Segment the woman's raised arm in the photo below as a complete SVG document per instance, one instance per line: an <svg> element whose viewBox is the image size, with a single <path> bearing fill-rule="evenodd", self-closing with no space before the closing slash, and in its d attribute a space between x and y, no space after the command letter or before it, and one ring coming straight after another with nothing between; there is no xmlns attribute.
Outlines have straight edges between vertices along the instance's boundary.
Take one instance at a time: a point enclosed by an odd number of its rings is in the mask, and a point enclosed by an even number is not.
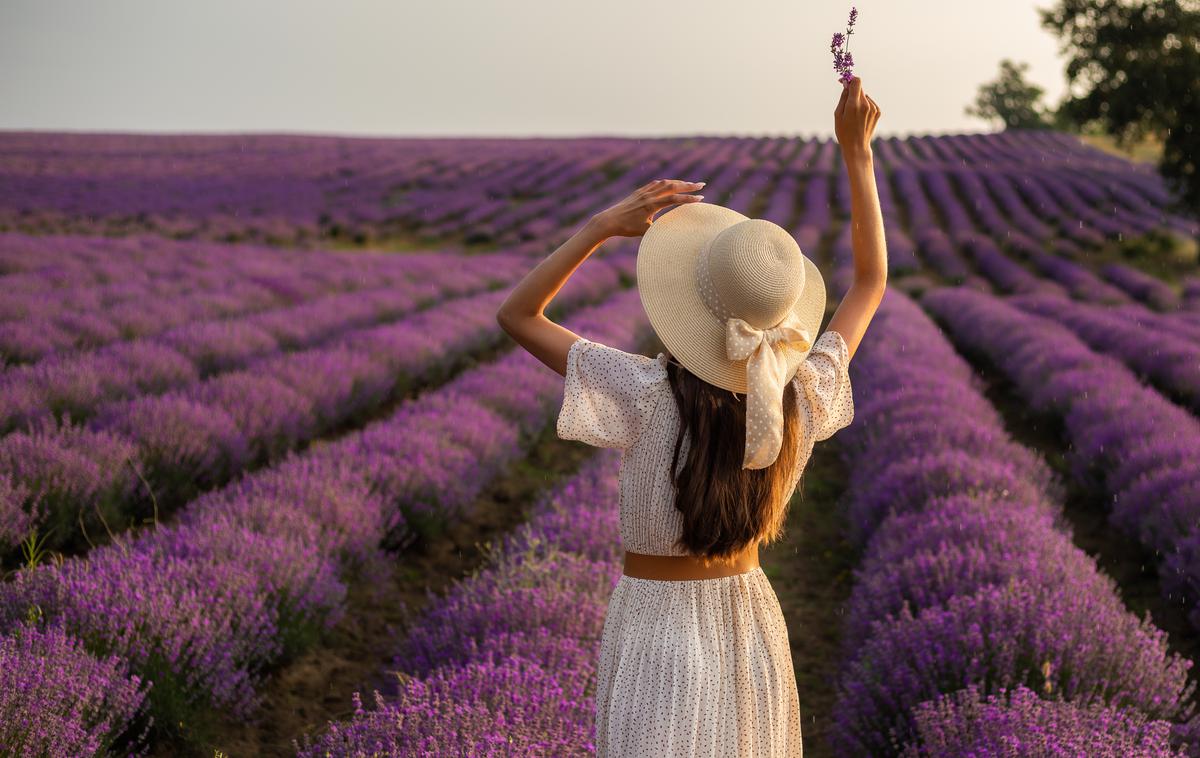
<svg viewBox="0 0 1200 758"><path fill-rule="evenodd" d="M862 90L861 79L855 76L844 88L835 112L835 132L840 145L851 188L851 217L854 264L854 281L845 294L827 327L840 333L847 345L849 356L853 356L886 290L887 260L885 236L874 171L873 154L870 143L881 111L875 102Z"/></svg>

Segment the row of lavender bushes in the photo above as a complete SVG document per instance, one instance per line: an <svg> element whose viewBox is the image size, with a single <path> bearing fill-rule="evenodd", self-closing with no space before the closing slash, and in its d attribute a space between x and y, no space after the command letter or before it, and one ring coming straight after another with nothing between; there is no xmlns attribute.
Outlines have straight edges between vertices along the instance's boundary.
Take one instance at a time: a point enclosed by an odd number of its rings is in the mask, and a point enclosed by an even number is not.
<svg viewBox="0 0 1200 758"><path fill-rule="evenodd" d="M175 241L143 236L128 238L94 238L57 235L38 237L9 233L0 237L0 363L28 363L71 350L93 348L121 340L148 336L199 321L228 318L306 302L324 295L356 292L371 288L412 285L430 277L445 279L445 252L398 255L367 251L353 252L280 250L255 246Z"/></svg>
<svg viewBox="0 0 1200 758"><path fill-rule="evenodd" d="M39 721L32 732L22 720L32 705L18 697L0 715L0 735L12 740L27 738L29 751L61 755L52 749L61 733L106 734L125 749L153 722L164 737L218 709L235 718L252 718L260 701L259 686L266 671L312 643L344 615L347 582L368 581L383 559L378 547L387 537L403 543L414 531L457 516L504 467L523 454L552 413L561 379L525 351L513 350L502 358L467 371L446 385L403 405L395 414L331 444L310 449L193 501L177 522L92 551L85 557L23 570L0 588L0 629L10 638L28 629L65 631L101 663L114 655L125 666L123 692L145 687L145 703L122 723L105 722L89 710ZM587 332L633 332L644 320L637 291L631 288L567 318L567 326ZM57 660L44 660L13 669L48 672L62 681ZM99 698L80 682L77 699Z"/></svg>
<svg viewBox="0 0 1200 758"><path fill-rule="evenodd" d="M960 226L951 225L951 235L970 253L987 277L1004 291L1062 294L1069 289L1073 297L1100 304L1130 304L1141 301L1160 311L1178 310L1182 299L1167 283L1120 262L1110 262L1094 272L1086 265L1092 250L1109 240L1141 237L1146 234L1162 235L1162 214L1119 183L1110 183L1109 189L1139 210L1133 212L1117 203L1109 203L1101 213L1079 200L1068 210L1039 206L1039 212L1056 221L1087 218L1088 229L1084 240L1061 237L1047 240L1047 227L1031 218L1027 208L1009 196L1002 212L983 185L986 181L995 190L1003 179L994 174L957 168L946 172L957 180L959 190L973 210L986 237L974 233L965 212L942 175L929 188L943 212L953 208L962 219ZM1040 281L998 250L999 243L1030 261L1049 281ZM1088 183L1073 182L1070 190L1058 187L1063 196L1085 193L1088 203L1104 203ZM1035 193L1053 185L1059 178L1048 173ZM1175 231L1187 231L1189 222L1177 218ZM1046 252L1046 242L1053 251Z"/></svg>
<svg viewBox="0 0 1200 758"><path fill-rule="evenodd" d="M1015 226L1008 227L1002 235L995 232L999 219L986 225L990 238L966 226L948 233L936 227L931 215L924 212L919 217L929 224L916 232L924 257L947 279L982 289L992 285L1003 291L1039 300L1063 300L1068 295L1093 307L1135 312L1139 321L1148 320L1165 325L1169 330L1195 334L1196 287L1185 280L1182 294L1162 281L1123 263L1106 263L1097 274L1086 263L1091 252L1073 241L1059 238L1041 242ZM929 207L921 195L907 194L908 213ZM889 230L889 252L900 240L902 255L907 256L907 237L900 233L893 235ZM975 275L957 249L965 251L984 277ZM1021 266L1010 254L1031 264L1043 277L1038 277ZM958 201L952 197L934 194L940 208ZM938 192L950 192L948 187L938 185Z"/></svg>
<svg viewBox="0 0 1200 758"><path fill-rule="evenodd" d="M530 520L493 546L488 564L441 596L432 595L421 612L406 624L405 639L392 665L396 674L373 693L373 708L366 707L360 693L353 694L354 714L344 722L331 722L324 733L296 742L297 754L306 758L367 755L579 756L593 755L595 665L608 599L620 573L617 476L620 452L602 449L565 481L553 487L533 504Z"/></svg>
<svg viewBox="0 0 1200 758"><path fill-rule="evenodd" d="M1051 278L1086 279L1085 292L1121 298L1120 291L1066 258L1042 252L1040 240L1053 229L1029 213L1034 209L1088 246L1102 243L1107 236L1135 234L1162 218L1152 204L1162 198L1140 186L1137 191L1110 181L1116 199L1100 214L1090 206L1099 202L1085 181L1060 181L1054 194L1035 184L1052 173L1089 171L1111 177L1120 164L1105 165L1090 150L1045 144L1025 134L1018 141L949 136L938 139L880 143L877 170L882 176L885 163L900 186L914 230L934 227L923 193L928 190L950 230L921 240L934 267L954 280L967 281L971 274L948 240L967 251L999 286L1010 291L1034 291L1056 285L1032 276L995 246L1002 242L1034 260ZM556 173L515 160L465 187L457 183L458 173L453 170L436 179L417 171L427 185L404 194L406 218L439 235L467 232L500 237L519 227L543 239L565 231L565 225L595 207L596 183L584 180L602 169L606 175L615 153L603 159L593 154L561 162ZM634 146L621 162L636 166L620 180L629 188L658 175L705 175L716 192L738 184L724 204L737 209L749 208L755 198L764 198L763 215L787 227L797 200L805 217L792 229L804 246L813 245L825 225L811 213L823 210L828 217L829 180L822 172L836 168L830 143L769 142L757 149L753 142L713 141L681 154L671 142ZM1036 182L1017 182L999 166L982 173L961 169L963 156L998 153L1007 171L1031 171L1021 151L1053 149L1052 164L1037 166ZM1148 292L1153 282L1126 267L1108 266L1105 273L1143 298L1165 294L1164 284ZM897 226L888 228L889 247L902 251L892 270L915 265L911 242ZM772 153L791 166L812 168L803 192L790 174L779 174L776 163L763 164ZM837 201L848 211L848 186L842 174L833 177ZM544 194L550 185L560 192L550 197L527 198L514 208L506 194ZM880 181L882 202L893 205L888 181ZM991 239L978 233L966 206L970 206ZM1079 249L1074 240L1053 240L1056 248ZM955 176L968 204L959 200L949 178ZM1003 214L984 184L1002 200ZM1187 221L1170 216L1170 223L1178 228ZM1010 237L1015 225L1024 231Z"/></svg>
<svg viewBox="0 0 1200 758"><path fill-rule="evenodd" d="M520 257L506 254L454 258L455 265L449 266L447 253L436 267L414 264L411 278L365 286L357 290L316 295L301 302L242 314L226 314L210 319L192 319L158 333L112 342L96 348L58 352L34 363L11 367L0 373L0 431L7 431L45 417L69 415L77 421L91 416L103 402L145 393L160 393L222 371L242 367L259 356L313 346L345 332L392 320L412 311L514 280L529 264ZM180 297L181 311L187 299Z"/></svg>
<svg viewBox="0 0 1200 758"><path fill-rule="evenodd" d="M1186 677L1192 662L1168 653L1165 633L1125 610L1112 579L1099 572L1094 559L1073 545L1060 510L1063 485L1038 456L1011 440L968 365L915 303L898 291L889 291L852 365L857 419L840 437L847 463L855 471L844 498L851 541L864 551L848 607L832 739L837 755L963 756L967 755L1116 756L1181 756L1167 745L1171 723L1192 716L1194 687Z"/></svg>
<svg viewBox="0 0 1200 758"><path fill-rule="evenodd" d="M661 148L620 139L570 140L491 141L406 139L316 143L279 136L251 141L198 138L173 148L184 152L172 154L143 143L138 151L147 156L136 171L91 150L108 146L82 141L72 145L55 145L41 175L28 175L22 167L6 172L5 188L0 188L0 228L115 234L152 230L165 235L220 240L263 240L272 244L309 245L344 239L362 245L399 233L419 232L436 237L461 233L476 241L492 239L510 246L525 240L542 240L585 210L595 210L596 190L629 167L647 164ZM50 142L62 142L61 134L41 139L18 137L5 141L36 155ZM105 182L105 198L75 191L79 183Z"/></svg>
<svg viewBox="0 0 1200 758"><path fill-rule="evenodd" d="M141 230L214 239L254 238L304 244L330 238L366 241L398 231L436 235L461 234L508 244L540 239L645 181L682 160L697 159L707 175L709 187L724 187L713 179L723 168L747 174L765 166L780 174L837 179L836 142L787 138L740 138L531 140L519 143L484 140L322 140L294 137L183 137L168 145L144 136L81 136L4 134L0 156L0 228L125 233ZM923 183L948 184L946 176L969 176L969 166L987 166L974 175L998 197L1011 221L1039 239L1054 233L1089 246L1160 223L1182 234L1194 234L1195 221L1160 212L1170 198L1160 176L1061 135L1024 134L946 135L880 139L875 149L881 165ZM989 228L1000 229L988 197L976 191L980 182L969 180L970 204ZM131 150L144 157L133 171L126 162ZM83 189L98 182L106 186L103 194ZM614 198L599 197L611 187ZM37 156L36 171L27 157Z"/></svg>
<svg viewBox="0 0 1200 758"><path fill-rule="evenodd" d="M84 425L47 420L0 439L0 541L9 546L10 559L32 530L39 530L47 548L85 550L91 534L120 531L131 524L160 516L198 491L220 485L245 470L266 464L315 438L365 417L422 382L435 380L473 353L497 342L494 314L506 292L489 291L446 301L395 322L345 332L317 346L293 352L272 352L249 361L243 368L200 379L159 395L147 394L104 402ZM594 301L617 286L622 269L601 258L567 283L552 310Z"/></svg>
<svg viewBox="0 0 1200 758"><path fill-rule="evenodd" d="M999 138L982 140L965 136L947 136L927 143L929 157L945 167L922 165L902 143L884 142L878 152L904 198L905 210L925 257L935 270L951 281L980 284L958 251L966 252L990 282L1008 292L1061 292L1068 287L1075 296L1099 303L1129 303L1139 299L1160 310L1175 310L1184 302L1168 285L1121 263L1106 264L1097 275L1084 265L1087 250L1111 240L1163 231L1164 216L1152 204L1167 199L1155 192L1143 197L1144 186L1134 190L1119 181L1111 181L1115 165L1105 168L1095 165L1106 163L1055 150L1053 167L1041 166L1031 180L1016 181L1010 170L1001 170L1000 163L1012 161L1019 151L1016 145L1002 145ZM888 229L889 250L898 249L899 258L889 260L893 274L910 268L910 241L903 231ZM1073 175L1085 173L1104 178L1115 200L1100 200L1089 182ZM1195 221L1173 216L1166 219L1168 229L1182 235L1194 235ZM985 153L997 153L995 167L985 171L961 168L963 158L974 164ZM1049 281L1032 275L1000 249L999 244L1032 262ZM881 205L893 204L888 180L879 176ZM848 210L848 192L841 192L845 177L839 177L839 201ZM936 205L947 230L941 229L931 210ZM1139 180L1124 170L1120 179Z"/></svg>
<svg viewBox="0 0 1200 758"><path fill-rule="evenodd" d="M766 192L773 178L778 178L766 201L764 215L787 227L792 203L802 201L802 214L827 207L829 181L823 173L837 167L832 143L713 140L690 146L686 153L673 141L632 145L606 144L603 159L594 149L583 156L565 151L555 170L520 160L508 160L500 171L476 172L470 186L460 184L461 164L471 164L474 146L460 145L460 153L438 177L430 174L427 165L408 174L397 166L398 177L418 185L391 197L404 198L396 212L408 223L417 223L435 235L467 233L511 241L547 237L565 231L564 224L595 208L596 183L585 179L602 171L608 180L617 164L637 167L621 179L623 191L657 175L705 175L711 187L731 186L745 173L750 177L725 203L731 207ZM922 190L915 183L919 177L934 193L944 216L951 220L954 239L973 233L971 221L945 177L958 176L985 228L994 232L1005 223L987 195L980 191L980 178L1005 199L1011 226L1031 219L1030 207L1047 216L1067 234L1079 233L1088 245L1104 239L1093 227L1093 219L1129 235L1149 223L1148 209L1163 200L1161 189L1138 185L1136 191L1109 180L1107 184L1120 190L1111 221L1088 206L1095 198L1059 204L1052 195L1004 172L1031 172L1025 153L1049 151L1033 176L1060 170L1079 171L1075 163L1111 179L1118 168L1125 179L1128 166L1104 162L1083 146L1042 143L1029 135L981 140L966 135L880 143L879 156L905 188L904 197L914 215L913 228L923 228L914 214ZM371 177L345 182L337 201L344 202L343 189L364 201L361 216L368 223L385 222L366 210L379 199L369 195L383 168L377 166ZM994 170L974 174L960 169L964 155L999 154ZM789 172L778 173L780 167L811 169L802 197ZM844 177L837 175L834 186L839 202L848 210L848 195ZM906 249L904 234L896 227L888 230L890 248ZM1051 228L1034 224L1020 227L1041 237ZM551 184L556 189L554 204L543 194ZM807 237L805 221L795 231L798 237ZM519 206L511 206L512 194L523 200ZM1089 191L1077 181L1071 191ZM1171 216L1170 223L1177 226L1186 222ZM1017 200L1014 185L1027 197ZM881 182L881 197L888 182ZM1132 176L1136 185L1143 177Z"/></svg>
<svg viewBox="0 0 1200 758"><path fill-rule="evenodd" d="M1134 235L1165 218L1154 207L1167 201L1166 191L1122 162L1114 162L1086 146L1043 139L1043 135L946 135L938 138L881 141L879 173L885 164L901 186L914 230L933 227L920 184L925 184L950 227L950 237L974 255L985 255L983 265L1010 291L1015 283L1022 292L1039 285L975 232L966 204L994 239L1030 257L1054 279L1087 277L1087 293L1120 298L1120 292L1067 258L1043 253L1038 241L1061 225L1060 235L1080 234L1079 241L1063 238L1050 241L1055 249L1078 260L1079 242L1092 246L1119 234ZM768 192L763 215L787 227L793 202L801 201L803 215L828 207L828 178L822 173L837 168L831 142L708 140L682 151L676 142L666 140L653 144L604 143L605 153L572 154L568 146L553 171L543 165L509 159L501 170L481 173L476 169L470 186L461 185L462 164L470 165L478 145L459 144L459 152L440 175L431 174L427 163L407 176L397 160L403 151L394 151L389 161L400 176L418 185L401 194L405 202L395 212L437 234L478 233L514 241L537 227L535 237L543 239L566 230L564 225L595 207L596 184L586 179L600 171L610 180L614 164L637 167L620 180L630 187L655 176L700 174L717 177L708 184L719 189L748 177L725 202L732 207ZM1137 297L1152 299L1170 294L1165 286L1116 263L1105 268L1104 274ZM944 266L958 253L938 250L948 238L942 234L921 240L936 268L953 279L966 282L971 275L962 260L954 260L955 273ZM342 183L337 202L370 186L387 170L376 165L371 177ZM888 229L889 249L908 250L912 245L898 227ZM779 173L779 167L812 170L801 197L790 172ZM841 174L833 176L837 201L848 211L848 185ZM1167 226L1186 233L1195 222L1167 215ZM974 173L961 167L989 155L990 170ZM1114 199L1101 202L1092 185L1101 178ZM808 221L802 221L793 231L807 244ZM960 201L947 177L955 177L968 204ZM880 181L882 201L891 202L887 181ZM556 191L554 204L540 195L552 186ZM368 193L357 195L368 206L378 201ZM1042 161L1030 165L1029 151L1041 153ZM520 196L523 202L514 208L505 194ZM1056 226L1038 222L1031 209ZM1054 186L1052 192L1038 183L1044 178ZM914 262L902 253L901 268ZM1003 213L988 192L999 197ZM70 163L69 151L58 155Z"/></svg>
<svg viewBox="0 0 1200 758"><path fill-rule="evenodd" d="M1025 259L1063 291L1069 292L1072 298L1100 306L1114 306L1142 305L1164 313L1171 313L1185 307L1185 298L1167 283L1124 263L1112 262L1104 264L1093 272L1095 248L1085 247L1066 239L1051 239L1046 245L1033 239L1014 224L1004 234L995 236L1019 256ZM1011 292L1017 288L1007 287Z"/></svg>
<svg viewBox="0 0 1200 758"><path fill-rule="evenodd" d="M1162 392L1196 413L1200 413L1200 326L1178 318L1176 314L1157 314L1139 306L1109 308L1052 297L1014 296L1006 301L1017 309L1038 315L1068 328L1093 349L1116 358L1147 379Z"/></svg>
<svg viewBox="0 0 1200 758"><path fill-rule="evenodd" d="M1193 625L1200 630L1200 420L1141 381L1121 360L1095 351L1070 329L1036 314L1042 306L1023 308L993 296L962 288L940 288L926 292L921 303L944 323L952 338L966 350L982 355L1011 381L1032 412L1060 422L1067 444L1067 461L1072 481L1110 506L1110 522L1156 556L1163 595L1176 604L1182 602ZM1170 365L1174 342L1156 331L1141 331L1140 350Z"/></svg>

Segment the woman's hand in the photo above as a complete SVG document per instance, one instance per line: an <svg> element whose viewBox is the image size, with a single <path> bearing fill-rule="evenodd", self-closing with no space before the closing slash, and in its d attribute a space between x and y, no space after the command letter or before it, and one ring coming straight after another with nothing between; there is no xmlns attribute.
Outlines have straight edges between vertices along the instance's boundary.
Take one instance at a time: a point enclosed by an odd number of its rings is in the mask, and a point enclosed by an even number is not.
<svg viewBox="0 0 1200 758"><path fill-rule="evenodd" d="M643 235L651 225L654 214L672 204L699 202L704 196L687 194L704 186L704 182L659 179L647 183L616 204L595 215L591 221L607 236L623 236L634 237Z"/></svg>
<svg viewBox="0 0 1200 758"><path fill-rule="evenodd" d="M870 145L876 124L881 116L881 111L876 103L862 89L861 79L856 76L844 88L834 113L835 117L835 133L843 153L843 158L871 153Z"/></svg>

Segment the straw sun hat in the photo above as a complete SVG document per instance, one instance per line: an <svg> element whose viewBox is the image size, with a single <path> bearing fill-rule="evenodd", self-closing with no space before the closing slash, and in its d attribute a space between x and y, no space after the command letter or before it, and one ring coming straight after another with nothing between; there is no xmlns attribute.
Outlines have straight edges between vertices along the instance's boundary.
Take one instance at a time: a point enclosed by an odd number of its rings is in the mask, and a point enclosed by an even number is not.
<svg viewBox="0 0 1200 758"><path fill-rule="evenodd" d="M641 301L654 331L676 360L702 380L735 393L745 393L747 402L747 436L743 468L764 468L776 459L782 443L782 399L785 386L803 365L823 319L827 290L818 268L802 251L790 233L771 221L751 218L721 205L698 202L676 206L657 217L642 236L637 257L636 275Z"/></svg>

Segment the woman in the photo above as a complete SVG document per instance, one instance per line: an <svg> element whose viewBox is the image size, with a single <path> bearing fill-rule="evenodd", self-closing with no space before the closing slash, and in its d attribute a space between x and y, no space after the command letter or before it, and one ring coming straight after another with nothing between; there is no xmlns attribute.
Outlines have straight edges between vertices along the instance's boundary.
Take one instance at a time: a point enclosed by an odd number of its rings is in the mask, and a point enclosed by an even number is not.
<svg viewBox="0 0 1200 758"><path fill-rule="evenodd" d="M814 340L825 311L825 288L819 272L786 231L773 223L700 201L701 182L655 180L599 214L517 284L497 314L498 324L530 353L564 376L564 397L556 428L560 437L623 450L619 505L625 569L611 596L601 642L597 675L595 741L598 756L802 756L800 709L786 625L776 596L758 561L758 545L780 537L787 505L814 446L854 419L848 365L886 290L886 253L870 143L880 110L855 77L844 88L835 111L835 131L851 181L855 278L824 332ZM577 267L607 236L642 236L637 261L638 289L652 327L669 352L652 359L596 343L546 319L542 311ZM652 221L656 211L679 205Z"/></svg>

